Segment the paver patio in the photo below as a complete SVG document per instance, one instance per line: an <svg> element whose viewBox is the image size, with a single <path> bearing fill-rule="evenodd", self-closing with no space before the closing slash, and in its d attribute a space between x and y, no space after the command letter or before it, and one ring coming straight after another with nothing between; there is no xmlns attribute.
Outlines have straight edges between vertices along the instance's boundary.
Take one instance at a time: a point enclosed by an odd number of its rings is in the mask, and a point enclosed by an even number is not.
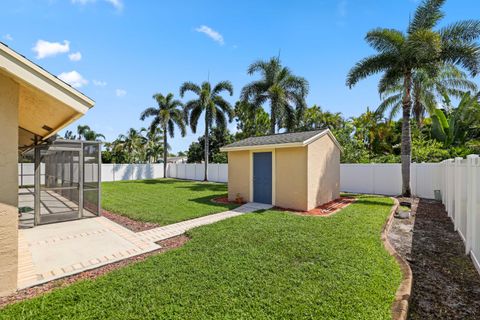
<svg viewBox="0 0 480 320"><path fill-rule="evenodd" d="M19 230L19 267L18 288L22 289L77 273L161 248L156 242L180 235L193 228L259 210L270 209L271 205L255 203L248 203L235 209L153 229L137 233L133 232L114 222L104 217L99 217L40 226L33 228Z"/></svg>

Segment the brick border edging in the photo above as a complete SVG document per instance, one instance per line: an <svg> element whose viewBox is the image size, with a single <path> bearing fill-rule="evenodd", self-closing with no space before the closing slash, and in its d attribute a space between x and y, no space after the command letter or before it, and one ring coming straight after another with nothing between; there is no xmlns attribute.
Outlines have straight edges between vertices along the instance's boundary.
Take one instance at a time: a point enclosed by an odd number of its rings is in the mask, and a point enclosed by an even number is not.
<svg viewBox="0 0 480 320"><path fill-rule="evenodd" d="M391 306L392 320L406 320L408 315L409 299L411 295L413 277L411 269L406 260L397 252L388 239L388 234L392 224L395 213L399 205L399 201L395 198L391 197L394 200L394 204L382 230L381 239L388 253L395 258L400 267L403 277L403 278L396 292L394 301Z"/></svg>

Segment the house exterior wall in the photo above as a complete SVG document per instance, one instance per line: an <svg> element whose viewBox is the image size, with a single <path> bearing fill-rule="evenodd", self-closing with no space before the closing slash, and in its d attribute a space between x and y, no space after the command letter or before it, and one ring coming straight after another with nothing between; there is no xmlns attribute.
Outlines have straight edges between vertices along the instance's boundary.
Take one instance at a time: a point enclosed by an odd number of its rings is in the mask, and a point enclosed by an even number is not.
<svg viewBox="0 0 480 320"><path fill-rule="evenodd" d="M250 151L232 151L228 153L228 197L230 201L234 201L239 194L246 201L250 201L250 170L251 172L250 163Z"/></svg>
<svg viewBox="0 0 480 320"><path fill-rule="evenodd" d="M275 173L276 177L275 186L275 205L284 208L298 210L307 210L308 201L307 182L307 147L296 147L294 148L276 148L275 153L276 169Z"/></svg>
<svg viewBox="0 0 480 320"><path fill-rule="evenodd" d="M340 193L340 150L330 137L326 135L306 146L308 149L308 206L307 210L310 210L339 197Z"/></svg>
<svg viewBox="0 0 480 320"><path fill-rule="evenodd" d="M18 205L18 115L19 85L8 77L0 73L0 126L1 130L0 139L0 242L0 296L8 294L16 290L18 268L17 264L18 258L18 209L16 208Z"/></svg>

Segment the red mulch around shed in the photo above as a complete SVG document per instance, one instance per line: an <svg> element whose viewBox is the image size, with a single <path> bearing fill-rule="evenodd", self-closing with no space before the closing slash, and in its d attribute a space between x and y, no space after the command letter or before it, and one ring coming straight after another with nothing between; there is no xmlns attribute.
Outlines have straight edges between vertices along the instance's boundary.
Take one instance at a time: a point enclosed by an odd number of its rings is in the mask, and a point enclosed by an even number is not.
<svg viewBox="0 0 480 320"><path fill-rule="evenodd" d="M292 211L302 215L321 216L329 216L333 214L346 207L352 203L356 201L356 199L352 197L341 197L308 211L299 211L290 209L282 208L276 208L283 210Z"/></svg>

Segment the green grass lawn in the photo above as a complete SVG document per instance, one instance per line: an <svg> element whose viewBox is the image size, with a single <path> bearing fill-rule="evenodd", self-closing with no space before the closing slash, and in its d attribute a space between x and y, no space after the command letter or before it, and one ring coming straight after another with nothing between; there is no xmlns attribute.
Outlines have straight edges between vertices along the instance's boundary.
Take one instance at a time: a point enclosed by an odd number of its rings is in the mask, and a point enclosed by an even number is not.
<svg viewBox="0 0 480 320"><path fill-rule="evenodd" d="M188 233L193 238L183 247L149 258L145 261L112 272L95 280L83 281L34 299L9 306L0 311L0 318L15 319L226 319L264 319L268 318L301 319L390 319L390 307L401 280L400 270L393 258L385 251L380 238L383 225L392 205L391 199L379 197L361 197L358 201L331 217L300 216L275 210L247 214L195 229Z"/></svg>
<svg viewBox="0 0 480 320"><path fill-rule="evenodd" d="M157 223L163 225L169 224L227 210L236 207L236 205L220 204L211 202L211 198L226 196L227 192L227 185L218 183L209 183L179 180L175 179L153 179L147 180L108 182L102 183L102 207L106 210L126 216L135 220Z"/></svg>

